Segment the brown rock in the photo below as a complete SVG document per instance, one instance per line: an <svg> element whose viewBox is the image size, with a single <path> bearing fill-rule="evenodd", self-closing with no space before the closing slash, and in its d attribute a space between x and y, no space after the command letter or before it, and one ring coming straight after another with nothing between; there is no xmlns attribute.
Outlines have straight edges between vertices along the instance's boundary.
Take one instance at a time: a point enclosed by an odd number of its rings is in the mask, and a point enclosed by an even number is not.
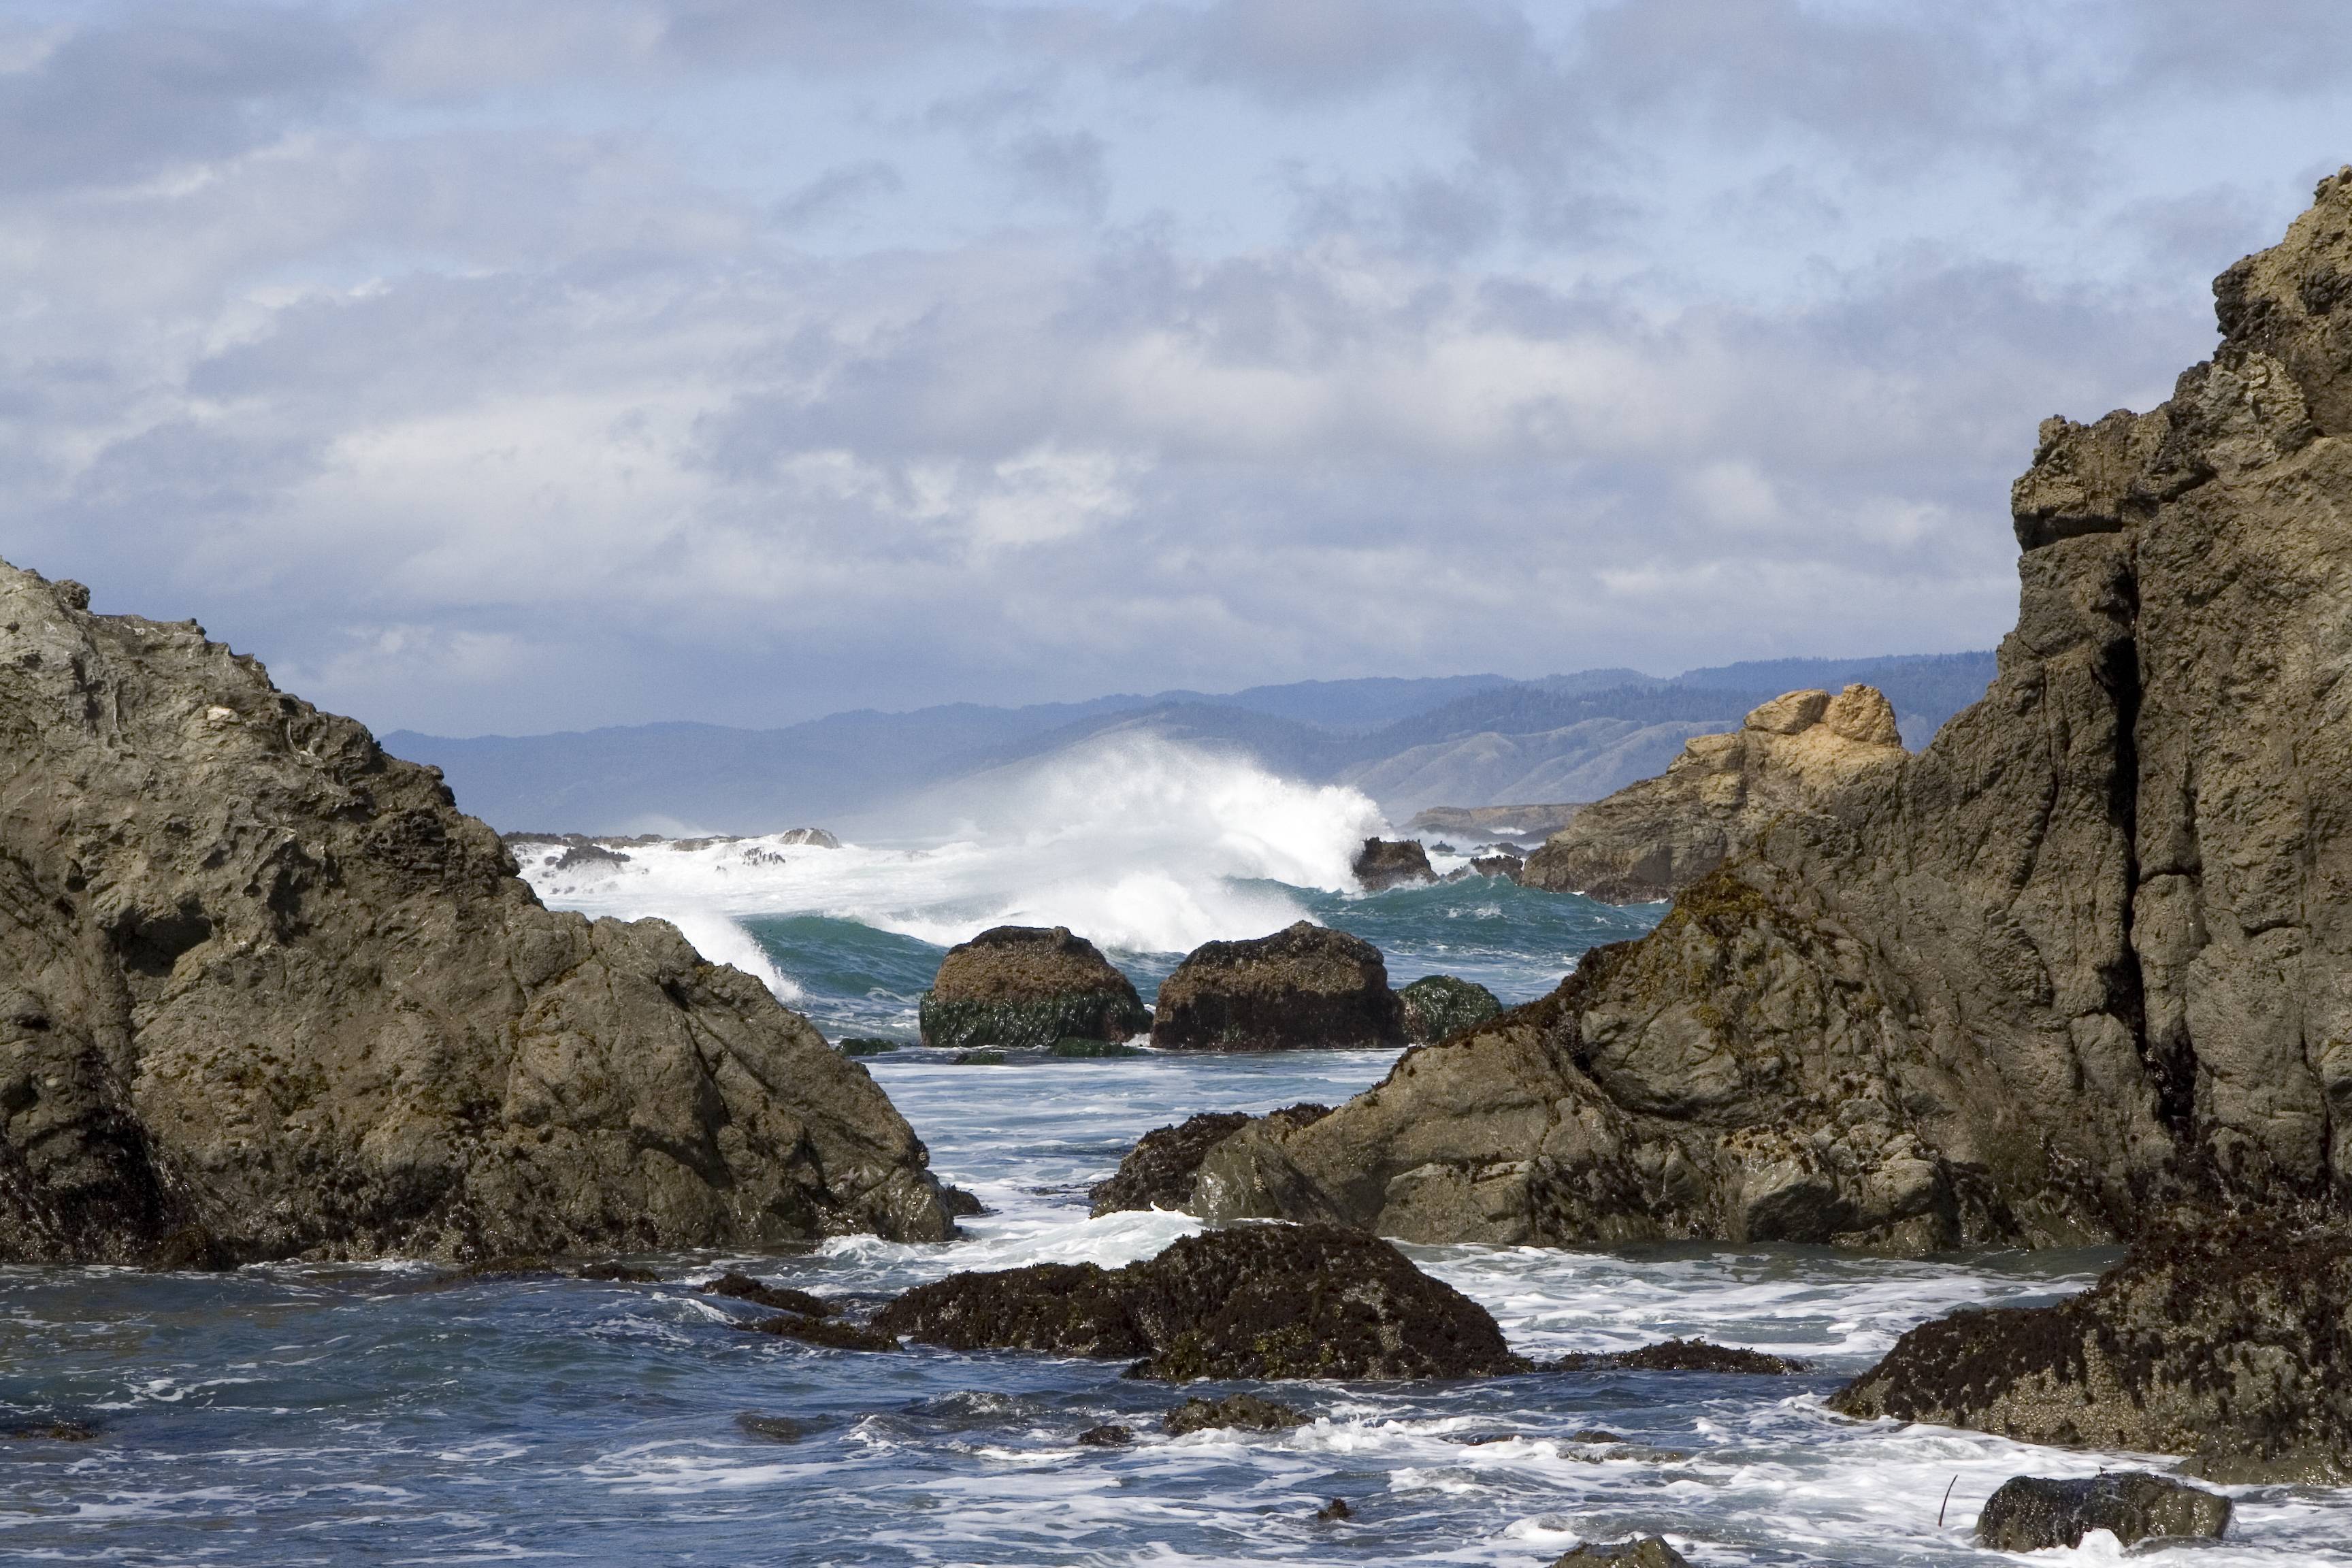
<svg viewBox="0 0 2352 1568"><path fill-rule="evenodd" d="M1240 1112L1203 1112L1181 1124L1148 1131L1122 1160L1114 1175L1090 1189L1091 1215L1095 1217L1123 1210L1182 1209L1190 1203L1195 1173L1212 1148L1256 1119ZM1286 1127L1304 1125L1329 1112L1329 1106L1303 1102L1271 1113L1267 1119Z"/></svg>
<svg viewBox="0 0 2352 1568"><path fill-rule="evenodd" d="M919 1008L923 1043L942 1048L1049 1047L1063 1039L1119 1041L1144 1031L1151 1023L1131 983L1088 942L1065 929L1006 926L991 929L950 950Z"/></svg>
<svg viewBox="0 0 2352 1568"><path fill-rule="evenodd" d="M2127 1549L2147 1540L2221 1539L2234 1507L2224 1496L2148 1472L2120 1472L2086 1479L2013 1478L1998 1489L1981 1510L1976 1531L1979 1544L1994 1551L2015 1553L2078 1546L2089 1531L2105 1529Z"/></svg>
<svg viewBox="0 0 2352 1568"><path fill-rule="evenodd" d="M2333 280L2352 275L2352 172L2328 179L2281 245L2224 275L2220 349L2152 413L2049 424L2011 500L2021 554L2020 615L1987 698L1950 721L1924 752L1864 767L1772 819L1743 853L1685 889L1652 936L1591 953L1554 995L1452 1042L1408 1053L1382 1083L1312 1126L1281 1136L1246 1128L1213 1150L1197 1180L1205 1213L1328 1216L1413 1240L1588 1243L1667 1237L1813 1241L1898 1251L2103 1241L2137 1235L2183 1204L2341 1207L2352 1175L2352 726L2341 722L2339 670L2352 661L2352 434L2338 427L2352 374L2336 353L2352 300ZM1805 740L1801 702L1740 734Z"/></svg>
<svg viewBox="0 0 2352 1568"><path fill-rule="evenodd" d="M1302 921L1271 936L1248 941L1212 942L1192 952L1160 987L1151 1043L1163 1048L1236 1051L1313 1047L1395 1047L1404 1044L1402 1005L1389 987L1384 962L1378 949L1351 935Z"/></svg>
<svg viewBox="0 0 2352 1568"><path fill-rule="evenodd" d="M1179 1436L1202 1430L1236 1428L1263 1431L1286 1430L1308 1424L1308 1417L1291 1406L1248 1394L1237 1394L1213 1401L1193 1396L1163 1416L1162 1430Z"/></svg>
<svg viewBox="0 0 2352 1568"><path fill-rule="evenodd" d="M1766 823L1792 810L1801 810L1864 773L1904 760L1894 712L1881 693L1867 686L1851 685L1835 697L1820 690L1790 692L1752 710L1738 732L1694 737L1664 775L1636 783L1582 811L1518 869L1523 885L1622 903L1665 900L1748 847Z"/></svg>
<svg viewBox="0 0 2352 1568"><path fill-rule="evenodd" d="M541 908L491 829L457 811L436 772L386 756L362 728L276 690L261 668L184 625L89 615L78 592L0 565L0 1258L143 1261L163 1250L190 1267L276 1257L556 1255L775 1243L854 1229L938 1240L952 1229L920 1144L872 1081L748 975L707 963L665 921L593 921Z"/></svg>
<svg viewBox="0 0 2352 1568"><path fill-rule="evenodd" d="M1552 1568L1690 1568L1689 1561L1669 1545L1661 1536L1648 1536L1612 1545L1593 1543L1581 1544L1555 1560Z"/></svg>
<svg viewBox="0 0 2352 1568"><path fill-rule="evenodd" d="M1423 846L1417 840L1387 840L1372 837L1365 840L1352 865L1353 873L1366 891L1380 891L1398 886L1434 881L1435 878Z"/></svg>
<svg viewBox="0 0 2352 1568"><path fill-rule="evenodd" d="M1631 1351L1615 1352L1576 1352L1561 1356L1553 1365L1565 1372L1611 1369L1775 1375L1796 1374L1806 1370L1805 1363L1741 1347L1717 1345L1704 1341L1675 1338Z"/></svg>

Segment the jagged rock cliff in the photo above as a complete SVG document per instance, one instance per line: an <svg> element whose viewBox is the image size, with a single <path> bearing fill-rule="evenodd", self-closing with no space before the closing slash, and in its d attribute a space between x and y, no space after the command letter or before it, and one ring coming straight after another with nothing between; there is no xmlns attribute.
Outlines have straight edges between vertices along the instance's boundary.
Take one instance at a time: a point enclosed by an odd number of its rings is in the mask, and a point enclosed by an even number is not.
<svg viewBox="0 0 2352 1568"><path fill-rule="evenodd" d="M705 963L666 921L590 921L541 907L491 829L457 811L436 772L387 757L362 727L278 692L258 663L206 640L199 626L89 614L87 591L0 563L0 1259L213 1261L287 1256L468 1255L772 1242L853 1228L936 1240L953 1228L920 1143L874 1083L746 974Z"/></svg>
<svg viewBox="0 0 2352 1568"><path fill-rule="evenodd" d="M1791 691L1749 711L1738 731L1693 737L1664 774L1634 784L1584 809L1528 860L1518 878L1524 885L1621 903L1664 900L1744 849L1768 823L1906 755L1893 710L1880 691L1851 684L1835 697L1823 690Z"/></svg>
<svg viewBox="0 0 2352 1568"><path fill-rule="evenodd" d="M1770 825L1748 853L1692 886L1650 938L1591 954L1552 998L1402 1060L1386 1082L1312 1125L1282 1133L1254 1124L1209 1153L1195 1196L1211 1213L1334 1216L1408 1238L1578 1242L1654 1236L1824 1240L1905 1248L2123 1237L2184 1201L2339 1206L2352 1180L2352 169L2330 178L2280 246L2233 266L2216 284L2222 343L2153 412L2048 423L2013 498L2021 602L1991 689L1916 756L1870 770Z"/></svg>

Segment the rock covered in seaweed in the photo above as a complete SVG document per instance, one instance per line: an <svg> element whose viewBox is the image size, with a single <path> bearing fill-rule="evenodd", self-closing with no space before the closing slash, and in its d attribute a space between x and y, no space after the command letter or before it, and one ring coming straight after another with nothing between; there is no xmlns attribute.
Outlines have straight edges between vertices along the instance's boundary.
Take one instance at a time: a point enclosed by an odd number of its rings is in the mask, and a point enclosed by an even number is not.
<svg viewBox="0 0 2352 1568"><path fill-rule="evenodd" d="M436 771L388 757L362 727L278 691L259 664L207 640L196 626L89 613L86 590L0 564L0 1259L222 1262L290 1256L597 1254L691 1247L760 1246L858 1228L908 1239L944 1239L953 1227L920 1143L870 1079L747 974L705 962L668 923L587 919L542 908L492 830L457 810Z"/></svg>
<svg viewBox="0 0 2352 1568"><path fill-rule="evenodd" d="M2087 1533L2104 1529L2126 1549L2148 1540L2220 1540L2225 1533L2234 1508L2229 1498L2151 1472L2126 1471L2079 1479L2015 1478L2000 1486L1982 1508L1976 1529L1978 1543L1992 1551L2015 1553L2078 1547Z"/></svg>
<svg viewBox="0 0 2352 1568"><path fill-rule="evenodd" d="M1399 990L1407 1038L1416 1044L1432 1043L1459 1030L1486 1023L1502 1012L1499 1001L1485 986L1449 975L1433 974L1421 977Z"/></svg>
<svg viewBox="0 0 2352 1568"><path fill-rule="evenodd" d="M1160 986L1152 1024L1152 1044L1170 1049L1248 1051L1308 1047L1374 1047L1403 1045L1402 1005L1389 987L1384 959L1376 946L1347 933L1302 921L1269 936L1247 941L1212 942L1192 952Z"/></svg>
<svg viewBox="0 0 2352 1568"><path fill-rule="evenodd" d="M1767 822L1791 810L1799 810L1863 773L1906 757L1893 710L1882 693L1865 685L1850 685L1835 696L1822 690L1790 691L1751 710L1738 731L1693 737L1664 774L1636 783L1580 811L1518 870L1522 885L1557 891L1575 891L1613 904L1668 899L1747 847Z"/></svg>
<svg viewBox="0 0 2352 1568"><path fill-rule="evenodd" d="M1550 1568L1691 1568L1688 1561L1660 1536L1645 1536L1613 1544L1586 1543L1572 1549L1556 1560Z"/></svg>
<svg viewBox="0 0 2352 1568"><path fill-rule="evenodd" d="M2221 1482L2284 1479L2340 1484L2352 1479L2352 1234L2339 1227L2305 1231L2273 1221L2238 1220L2147 1240L2087 1293L2045 1308L1969 1310L1911 1329L1878 1364L1832 1398L1842 1414L1972 1427L2030 1442L2192 1455L2196 1472Z"/></svg>
<svg viewBox="0 0 2352 1568"><path fill-rule="evenodd" d="M883 1332L958 1349L1004 1348L1108 1357L1141 1356L1130 1374L1176 1383L1202 1378L1388 1379L1475 1376L1525 1370L1486 1310L1454 1289L1423 1273L1390 1244L1355 1231L1319 1226L1246 1226L1182 1238L1150 1259L1109 1271L1092 1265L1043 1265L1006 1271L960 1274L911 1289L878 1313L873 1326Z"/></svg>
<svg viewBox="0 0 2352 1568"><path fill-rule="evenodd" d="M1145 1031L1151 1022L1131 982L1107 961L1092 943L1064 928L1000 926L950 949L919 1009L923 1043L940 1048L1045 1047L1065 1039L1119 1041Z"/></svg>
<svg viewBox="0 0 2352 1568"><path fill-rule="evenodd" d="M1776 1238L1906 1251L2107 1241L2137 1235L2181 1205L2342 1205L2352 1181L2352 729L2339 721L2341 670L2352 649L2352 169L2328 179L2281 244L2231 268L2216 286L2223 342L2151 413L2048 423L2011 503L2021 555L2020 616L1985 699L1948 721L1924 752L1864 769L1768 822L1746 851L1687 888L1647 939L1591 952L1558 993L1464 1037L1407 1053L1386 1080L1313 1126L1280 1137L1252 1127L1217 1146L1198 1180L1222 1195L1211 1213L1328 1216L1413 1240L1581 1244L1658 1237Z"/></svg>

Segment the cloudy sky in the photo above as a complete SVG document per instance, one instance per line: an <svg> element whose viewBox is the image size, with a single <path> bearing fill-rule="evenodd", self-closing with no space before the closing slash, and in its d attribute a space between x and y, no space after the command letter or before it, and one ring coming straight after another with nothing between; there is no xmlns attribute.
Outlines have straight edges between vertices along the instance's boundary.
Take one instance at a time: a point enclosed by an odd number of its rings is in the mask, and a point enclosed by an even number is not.
<svg viewBox="0 0 2352 1568"><path fill-rule="evenodd" d="M2014 610L2005 496L2042 416L2147 405L2211 345L2210 275L2277 233L2352 144L2352 9L2334 0L1865 3L1862 0L407 0L131 5L8 0L0 21L0 555L92 585L97 608L199 619L306 695L387 728L520 732L675 717L766 725L852 706L1035 700L1370 674L1509 673L1990 646Z"/></svg>

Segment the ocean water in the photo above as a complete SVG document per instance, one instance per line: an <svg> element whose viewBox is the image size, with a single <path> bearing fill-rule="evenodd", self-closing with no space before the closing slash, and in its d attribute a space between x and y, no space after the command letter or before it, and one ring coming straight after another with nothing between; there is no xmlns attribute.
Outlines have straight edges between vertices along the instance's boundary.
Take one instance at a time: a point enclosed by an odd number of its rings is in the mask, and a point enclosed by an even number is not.
<svg viewBox="0 0 2352 1568"><path fill-rule="evenodd" d="M1545 1373L1459 1384L1262 1385L1314 1418L1293 1432L1163 1436L1157 1422L1185 1391L1124 1380L1119 1363L1006 1353L833 1352L737 1331L754 1312L693 1289L730 1264L858 1307L958 1269L1146 1258L1195 1226L1181 1214L1087 1216L1085 1193L1141 1131L1197 1111L1341 1100L1386 1072L1386 1052L959 1065L910 1047L867 1064L929 1145L936 1168L989 1205L956 1243L914 1247L847 1237L787 1255L651 1257L660 1285L606 1284L550 1275L473 1279L426 1266L257 1267L215 1277L84 1268L0 1270L0 1432L81 1424L92 1437L0 1437L0 1558L70 1563L1093 1564L1545 1564L1580 1541L1662 1531L1696 1564L1958 1564L2002 1561L1969 1540L1981 1501L2012 1474L2085 1475L2147 1458L2032 1448L1977 1434L1841 1420L1822 1401L1912 1324L1965 1304L2049 1300L2084 1287L2108 1255L2024 1252L1894 1262L1801 1247L1667 1247L1594 1252L1461 1246L1407 1250L1492 1310L1517 1349L1541 1355L1695 1334L1806 1358L1811 1370L1790 1378L1619 1373ZM678 918L707 948L752 968L833 1033L911 1033L912 1004L947 941L1002 918L1065 919L1124 909L1114 954L1149 994L1184 935L1248 935L1308 916L1380 942L1398 979L1438 970L1475 976L1512 1001L1549 989L1584 946L1635 933L1656 916L1477 880L1358 899L1343 892L1344 852L1368 805L1305 794L1289 819L1227 825L1196 801L1217 783L1207 766L1171 795L1187 819L1114 825L1058 864L990 836L759 857L760 845L641 854L586 885L533 868L551 902ZM2242 1487L2231 1541L2158 1557L2197 1565L2352 1563L2352 1509L2333 1490ZM1244 816L1288 787L1242 779L1217 796ZM2120 1563L2107 1537L2018 1562ZM1137 1431L1131 1448L1082 1447L1076 1435L1106 1421ZM744 1415L790 1418L802 1436L778 1443L739 1425ZM1333 1497L1350 1505L1344 1523L1313 1517ZM1596 1427L1628 1440L1598 1446L1573 1436Z"/></svg>

